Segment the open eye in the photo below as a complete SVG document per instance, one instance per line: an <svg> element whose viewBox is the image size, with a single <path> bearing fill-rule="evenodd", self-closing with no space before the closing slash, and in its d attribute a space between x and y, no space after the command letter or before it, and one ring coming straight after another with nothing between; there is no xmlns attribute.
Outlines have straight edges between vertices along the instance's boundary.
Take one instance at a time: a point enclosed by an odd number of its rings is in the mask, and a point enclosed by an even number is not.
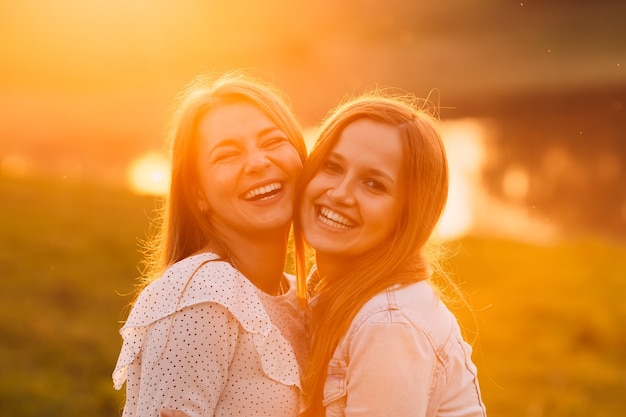
<svg viewBox="0 0 626 417"><path fill-rule="evenodd" d="M331 173L341 173L342 171L342 166L338 163L334 161L330 160L328 160L324 162L323 167L324 171Z"/></svg>
<svg viewBox="0 0 626 417"><path fill-rule="evenodd" d="M385 192L387 191L387 187L381 182L375 179L373 179L369 178L364 181L364 184L371 189L378 192Z"/></svg>

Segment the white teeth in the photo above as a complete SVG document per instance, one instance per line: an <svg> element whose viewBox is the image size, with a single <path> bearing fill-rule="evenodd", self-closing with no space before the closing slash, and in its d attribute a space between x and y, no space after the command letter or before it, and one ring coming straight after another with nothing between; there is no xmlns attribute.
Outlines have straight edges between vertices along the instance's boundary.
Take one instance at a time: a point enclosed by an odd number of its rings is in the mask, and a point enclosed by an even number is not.
<svg viewBox="0 0 626 417"><path fill-rule="evenodd" d="M281 189L282 187L281 183L277 182L275 183L270 184L260 187L256 188L250 191L244 195L245 200L246 199L251 199L260 195L266 194Z"/></svg>
<svg viewBox="0 0 626 417"><path fill-rule="evenodd" d="M320 221L329 226L345 230L354 227L354 223L347 218L334 211L333 211L326 207L321 207L319 212L319 216Z"/></svg>

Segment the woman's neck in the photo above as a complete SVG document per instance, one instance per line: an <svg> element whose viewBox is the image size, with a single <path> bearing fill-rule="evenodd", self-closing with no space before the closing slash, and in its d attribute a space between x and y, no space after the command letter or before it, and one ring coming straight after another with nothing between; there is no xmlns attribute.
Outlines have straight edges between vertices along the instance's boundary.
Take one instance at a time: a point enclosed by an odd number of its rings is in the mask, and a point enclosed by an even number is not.
<svg viewBox="0 0 626 417"><path fill-rule="evenodd" d="M323 253L317 252L315 257L316 261L316 266L320 277L327 277L335 271L339 265L339 263L334 256L330 256Z"/></svg>
<svg viewBox="0 0 626 417"><path fill-rule="evenodd" d="M288 233L267 233L261 237L250 237L250 235L236 235L232 234L227 238L222 238L221 243L225 248L215 247L210 248L221 255L226 256L227 260L233 263L233 266L258 288L268 294L273 295L279 294L283 277L286 258ZM224 250L227 254L221 254Z"/></svg>

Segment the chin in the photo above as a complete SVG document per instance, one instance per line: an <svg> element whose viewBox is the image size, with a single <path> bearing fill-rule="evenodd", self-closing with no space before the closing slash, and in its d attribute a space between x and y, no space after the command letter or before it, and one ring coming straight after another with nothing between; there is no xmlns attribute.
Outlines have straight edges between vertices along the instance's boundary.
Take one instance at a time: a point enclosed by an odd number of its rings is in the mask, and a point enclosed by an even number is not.
<svg viewBox="0 0 626 417"><path fill-rule="evenodd" d="M262 223L261 227L263 228L272 229L284 227L290 227L292 222L292 213L283 213L278 215L266 218Z"/></svg>
<svg viewBox="0 0 626 417"><path fill-rule="evenodd" d="M342 247L337 240L332 238L333 237L321 236L316 233L309 239L305 234L305 238L308 244L317 252L322 252L326 254L339 254L346 249Z"/></svg>

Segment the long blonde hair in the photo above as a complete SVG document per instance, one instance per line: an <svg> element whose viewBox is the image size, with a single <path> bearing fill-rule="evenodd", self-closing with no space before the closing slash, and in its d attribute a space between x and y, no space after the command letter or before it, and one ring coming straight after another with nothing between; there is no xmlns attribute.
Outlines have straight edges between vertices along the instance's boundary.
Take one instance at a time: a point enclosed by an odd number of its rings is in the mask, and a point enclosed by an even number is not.
<svg viewBox="0 0 626 417"><path fill-rule="evenodd" d="M275 123L284 132L304 163L307 152L300 126L290 109L288 100L283 93L267 83L242 72L231 72L215 78L209 74L201 74L185 87L178 96L166 136L171 155L171 179L170 190L154 222L155 233L145 242L143 282L139 289L162 274L167 267L194 253L216 238L206 215L199 210L195 190L199 185L197 163L198 141L198 124L206 113L219 106L239 102L245 102L256 106Z"/></svg>
<svg viewBox="0 0 626 417"><path fill-rule="evenodd" d="M424 249L443 211L448 196L448 170L446 154L442 140L436 127L436 119L420 108L418 101L410 96L394 96L377 93L365 95L350 101L336 108L324 122L317 142L304 166L295 198L294 232L296 249L296 263L298 279L303 281L306 274L307 249L302 230L299 209L301 205L305 187L318 171L340 138L343 129L356 120L365 118L397 128L403 142L403 158L400 179L401 212L395 226L385 242L357 259L348 259L340 267L314 279L312 311L313 315L312 329L313 337L304 383L308 407L307 416L323 415L323 390L328 364L339 342L347 330L352 320L365 302L391 285L414 283L428 278L430 269L424 254Z"/></svg>

